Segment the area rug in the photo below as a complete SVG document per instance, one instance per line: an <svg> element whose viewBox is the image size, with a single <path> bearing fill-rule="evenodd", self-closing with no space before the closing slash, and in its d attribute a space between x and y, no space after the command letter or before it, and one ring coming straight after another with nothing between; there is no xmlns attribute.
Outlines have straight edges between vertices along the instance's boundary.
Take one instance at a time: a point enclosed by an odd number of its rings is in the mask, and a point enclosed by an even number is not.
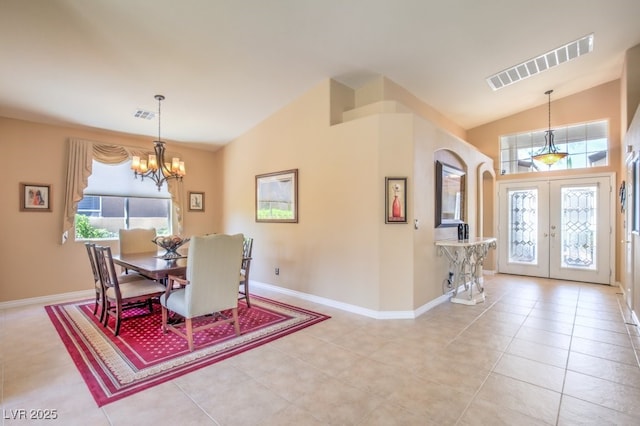
<svg viewBox="0 0 640 426"><path fill-rule="evenodd" d="M154 303L152 315L145 308L126 310L119 335L114 337L112 318L109 329L105 329L93 313L93 300L82 301L45 306L47 313L86 383L98 406L106 404L259 346L327 319L328 316L258 296L252 296L250 309L242 299L238 308L241 336L236 336L232 325L227 323L194 334L195 351L189 352L186 340L170 332L164 334L161 329L161 307ZM200 321L214 321L215 317L209 316Z"/></svg>

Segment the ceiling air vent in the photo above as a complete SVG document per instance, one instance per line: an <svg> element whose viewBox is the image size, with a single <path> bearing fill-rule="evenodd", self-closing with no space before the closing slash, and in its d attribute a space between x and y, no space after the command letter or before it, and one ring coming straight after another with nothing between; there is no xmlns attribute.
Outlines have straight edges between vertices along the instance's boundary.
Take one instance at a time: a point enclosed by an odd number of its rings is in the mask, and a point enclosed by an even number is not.
<svg viewBox="0 0 640 426"><path fill-rule="evenodd" d="M593 50L594 36L595 35L591 34L571 42L551 51L545 53L514 66L499 72L485 79L489 85L494 91L522 80L576 58Z"/></svg>
<svg viewBox="0 0 640 426"><path fill-rule="evenodd" d="M154 118L156 114L155 112L143 110L141 109L137 109L134 114L134 117L143 119L150 120Z"/></svg>

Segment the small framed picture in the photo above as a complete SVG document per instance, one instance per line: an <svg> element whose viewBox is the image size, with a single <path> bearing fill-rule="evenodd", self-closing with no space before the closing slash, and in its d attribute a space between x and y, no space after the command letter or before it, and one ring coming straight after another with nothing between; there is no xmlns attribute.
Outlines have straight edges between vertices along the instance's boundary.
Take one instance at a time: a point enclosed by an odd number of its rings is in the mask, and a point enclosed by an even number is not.
<svg viewBox="0 0 640 426"><path fill-rule="evenodd" d="M386 193L385 223L407 223L407 218L406 214L407 202L406 198L407 194L407 190L406 186L407 182L407 177L385 177Z"/></svg>
<svg viewBox="0 0 640 426"><path fill-rule="evenodd" d="M205 208L204 203L205 201L204 196L204 192L189 192L189 211L197 211L204 212Z"/></svg>
<svg viewBox="0 0 640 426"><path fill-rule="evenodd" d="M52 212L52 189L51 185L45 184L19 183L20 191L20 211L47 212Z"/></svg>

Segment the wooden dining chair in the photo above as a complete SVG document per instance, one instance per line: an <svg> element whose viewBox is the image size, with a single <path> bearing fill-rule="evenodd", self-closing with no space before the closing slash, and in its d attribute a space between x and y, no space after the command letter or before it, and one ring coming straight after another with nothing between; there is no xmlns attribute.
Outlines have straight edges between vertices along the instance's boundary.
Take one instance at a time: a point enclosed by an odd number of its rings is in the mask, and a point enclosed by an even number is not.
<svg viewBox="0 0 640 426"><path fill-rule="evenodd" d="M248 308L250 308L251 304L249 296L249 277L252 255L253 238L249 237L245 237L243 243L243 255L242 264L240 272L239 287L239 291L240 299L245 298L246 303Z"/></svg>
<svg viewBox="0 0 640 426"><path fill-rule="evenodd" d="M166 291L160 298L162 309L162 327L164 332L170 331L186 339L190 351L194 351L193 335L206 329L219 326L224 323L233 323L236 335L240 336L240 328L238 318L238 278L241 266L243 247L243 234L230 235L218 234L209 236L198 236L191 239L187 262L186 279L170 275ZM214 313L218 320L193 328L193 319ZM185 318L184 327L168 323L169 311ZM223 312L231 309L231 317L227 317Z"/></svg>
<svg viewBox="0 0 640 426"><path fill-rule="evenodd" d="M104 322L105 310L104 308L105 304L105 294L102 282L97 265L95 249L96 245L95 243L86 242L85 245L90 263L94 281L95 295L94 315L97 315L98 311L98 307L100 307L100 322ZM118 276L118 281L122 283L141 279L145 278L137 273L125 274Z"/></svg>
<svg viewBox="0 0 640 426"><path fill-rule="evenodd" d="M103 304L104 316L103 325L108 328L109 316L115 319L114 335L118 336L120 329L123 310L134 307L147 306L150 313L153 311L152 299L158 297L165 291L165 287L156 281L143 278L127 282L120 282L119 277L116 272L112 257L111 248L107 247L96 246L95 249L97 266L102 284L104 289L104 306Z"/></svg>

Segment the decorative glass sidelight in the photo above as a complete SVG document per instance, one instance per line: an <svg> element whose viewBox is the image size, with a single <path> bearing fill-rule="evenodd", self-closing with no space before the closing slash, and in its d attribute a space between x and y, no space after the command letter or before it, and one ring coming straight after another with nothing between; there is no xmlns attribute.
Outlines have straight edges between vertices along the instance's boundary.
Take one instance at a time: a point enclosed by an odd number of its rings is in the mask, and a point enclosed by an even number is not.
<svg viewBox="0 0 640 426"><path fill-rule="evenodd" d="M597 216L597 204L598 188L596 184L592 186L572 187L562 187L561 192L561 245L562 249L561 262L561 267L577 268L595 270L596 266Z"/></svg>
<svg viewBox="0 0 640 426"><path fill-rule="evenodd" d="M508 191L509 211L509 262L514 262L534 264L538 264L538 244L537 240L538 226L538 193L537 189L525 189L523 190L512 190Z"/></svg>

